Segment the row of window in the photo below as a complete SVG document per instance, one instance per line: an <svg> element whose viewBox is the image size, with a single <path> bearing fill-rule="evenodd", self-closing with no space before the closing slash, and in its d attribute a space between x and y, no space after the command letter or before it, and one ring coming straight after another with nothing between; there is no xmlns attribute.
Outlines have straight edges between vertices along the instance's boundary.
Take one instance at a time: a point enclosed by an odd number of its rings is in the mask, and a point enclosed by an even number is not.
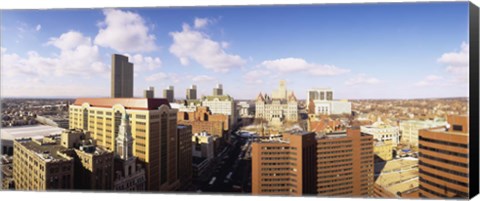
<svg viewBox="0 0 480 201"><path fill-rule="evenodd" d="M428 176L436 178L441 180L446 181L450 183L466 187L468 187L468 183L463 182L455 180L438 175L432 174L426 171L425 171L421 168L419 168L419 173L422 174L428 175ZM422 178L421 175L420 178Z"/></svg>
<svg viewBox="0 0 480 201"><path fill-rule="evenodd" d="M427 146L420 144L419 147L421 149L432 151L445 154L455 156L466 158L468 158L468 154L461 153L450 151L439 149Z"/></svg>
<svg viewBox="0 0 480 201"><path fill-rule="evenodd" d="M464 177L468 178L468 174L466 173L459 172L454 170L452 170L445 168L433 165L430 164L423 161L419 161L419 165L421 165L438 170L451 174Z"/></svg>
<svg viewBox="0 0 480 201"><path fill-rule="evenodd" d="M454 161L449 160L432 156L425 154L420 152L419 155L421 159L422 157L426 158L440 162L449 164L457 166L462 167L468 168L468 164L460 162Z"/></svg>
<svg viewBox="0 0 480 201"><path fill-rule="evenodd" d="M421 141L430 142L444 145L458 147L464 148L468 148L468 144L464 144L460 143L451 142L435 139L426 138L422 136L419 136L420 143L421 145Z"/></svg>

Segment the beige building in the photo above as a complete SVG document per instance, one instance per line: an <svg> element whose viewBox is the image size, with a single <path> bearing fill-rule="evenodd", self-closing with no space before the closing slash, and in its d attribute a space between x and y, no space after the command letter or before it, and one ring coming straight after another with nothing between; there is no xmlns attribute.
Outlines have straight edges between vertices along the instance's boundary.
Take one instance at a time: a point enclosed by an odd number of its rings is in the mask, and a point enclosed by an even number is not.
<svg viewBox="0 0 480 201"><path fill-rule="evenodd" d="M267 94L263 95L260 93L256 99L255 108L255 118L267 120L270 124L282 124L282 122L287 121L294 122L298 121L298 104L297 99L293 93L286 99L276 99L270 98Z"/></svg>
<svg viewBox="0 0 480 201"><path fill-rule="evenodd" d="M67 130L60 135L50 136L37 140L29 138L17 139L14 143L13 177L15 182L15 188L18 190L47 190L70 189L112 190L113 186L113 153L95 146L89 136L89 132L85 133L81 130Z"/></svg>
<svg viewBox="0 0 480 201"><path fill-rule="evenodd" d="M272 92L272 98L275 99L287 99L289 94L288 89L287 91L286 81L284 80L280 80L278 88Z"/></svg>
<svg viewBox="0 0 480 201"><path fill-rule="evenodd" d="M121 55L117 54L113 54L112 57L111 81L111 98L129 98L133 97L133 84L134 86L133 77L133 64L128 61L128 57Z"/></svg>
<svg viewBox="0 0 480 201"><path fill-rule="evenodd" d="M122 115L126 113L129 117L132 137L134 141L132 145L133 155L145 164L147 182L146 189L150 191L171 190L177 189L179 185L177 174L177 110L171 109L167 100L163 99L127 98L79 98L69 107L70 128L81 128L90 131L92 138L96 140L98 146L111 151L115 151L115 143L118 136Z"/></svg>
<svg viewBox="0 0 480 201"><path fill-rule="evenodd" d="M418 159L414 158L402 158L383 162L375 164L375 178L374 192L373 197L382 198L418 198L419 188L419 176Z"/></svg>
<svg viewBox="0 0 480 201"><path fill-rule="evenodd" d="M214 140L213 136L205 132L200 132L202 133L197 133L192 136L192 155L195 157L208 158L206 159L211 160L215 157L214 153Z"/></svg>
<svg viewBox="0 0 480 201"><path fill-rule="evenodd" d="M400 139L401 138L400 142L403 144L418 148L418 146L419 130L428 128L441 127L446 125L448 123L443 119L439 119L437 118L433 120L413 120L401 121L399 125L400 133L401 135Z"/></svg>
<svg viewBox="0 0 480 201"><path fill-rule="evenodd" d="M361 132L364 133L372 135L374 138L374 140L381 141L385 141L390 140L392 141L392 145L395 147L398 145L400 136L399 127L386 124L386 123L382 122L380 118L378 118L377 122L376 122L371 125L361 126Z"/></svg>
<svg viewBox="0 0 480 201"><path fill-rule="evenodd" d="M393 145L391 140L388 140L384 141L376 141L374 144L374 152L376 157L376 161L388 161L393 159Z"/></svg>
<svg viewBox="0 0 480 201"><path fill-rule="evenodd" d="M208 107L212 114L219 114L228 115L229 121L229 126L232 128L236 121L236 113L234 100L231 96L227 95L221 95L219 96L206 96L202 98L202 106L207 107Z"/></svg>

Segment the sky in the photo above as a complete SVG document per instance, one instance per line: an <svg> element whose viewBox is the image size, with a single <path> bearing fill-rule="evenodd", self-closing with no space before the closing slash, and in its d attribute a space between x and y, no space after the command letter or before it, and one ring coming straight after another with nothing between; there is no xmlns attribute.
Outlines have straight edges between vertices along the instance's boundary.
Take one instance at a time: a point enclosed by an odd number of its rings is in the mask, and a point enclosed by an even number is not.
<svg viewBox="0 0 480 201"><path fill-rule="evenodd" d="M468 2L448 3L421 3L345 4L281 6L262 6L157 8L10 10L1 10L1 97L108 97L110 93L111 54L126 54L134 65L134 95L140 98L149 86L155 87L155 97L162 97L162 90L170 85L175 86L175 98L185 98L185 89L194 83L198 87L198 96L211 95L213 86L223 84L224 92L238 99L255 99L260 92L269 94L277 88L280 80L286 80L288 90L294 92L298 99L306 98L308 89L330 87L334 92L334 99L366 99L468 97Z"/></svg>

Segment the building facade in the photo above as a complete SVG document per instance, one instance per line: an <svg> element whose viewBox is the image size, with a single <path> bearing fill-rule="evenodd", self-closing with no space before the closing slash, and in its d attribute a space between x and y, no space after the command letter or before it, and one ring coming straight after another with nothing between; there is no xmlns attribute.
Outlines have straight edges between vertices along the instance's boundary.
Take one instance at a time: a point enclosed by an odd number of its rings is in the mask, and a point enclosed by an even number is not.
<svg viewBox="0 0 480 201"><path fill-rule="evenodd" d="M192 160L193 162L191 140L192 136L192 127L188 125L177 125L177 139L178 137L177 146L177 152L179 156L177 161L177 165L178 169L177 176L179 178L181 186L180 185L180 190L184 190L188 188L192 183L193 171Z"/></svg>
<svg viewBox="0 0 480 201"><path fill-rule="evenodd" d="M163 98L167 99L170 103L174 102L175 98L174 100L174 86L169 86L169 87L163 90Z"/></svg>
<svg viewBox="0 0 480 201"><path fill-rule="evenodd" d="M144 98L154 98L154 87L149 87L149 89L145 90L144 91Z"/></svg>
<svg viewBox="0 0 480 201"><path fill-rule="evenodd" d="M112 57L111 85L111 98L129 98L133 97L133 84L134 86L133 77L133 64L128 61L128 57L121 55L117 54L113 54Z"/></svg>
<svg viewBox="0 0 480 201"><path fill-rule="evenodd" d="M213 87L213 91L212 95L215 96L222 96L223 94L223 88L222 84L217 84L217 85L214 89Z"/></svg>
<svg viewBox="0 0 480 201"><path fill-rule="evenodd" d="M286 99L272 99L267 94L263 95L260 93L257 98L255 104L255 118L260 119L264 119L270 123L274 123L280 124L285 121L294 122L298 121L298 102L296 97L293 93Z"/></svg>
<svg viewBox="0 0 480 201"><path fill-rule="evenodd" d="M379 119L377 121L371 125L361 126L361 132L364 133L369 134L373 136L375 140L382 142L388 140L392 140L392 144L395 148L397 146L400 140L400 134L399 127L386 124Z"/></svg>
<svg viewBox="0 0 480 201"><path fill-rule="evenodd" d="M316 143L315 137L315 133L307 132L303 133L291 133L283 134L281 139L261 141L252 143L252 195L308 195L315 194L317 182L316 177L316 151L315 147Z"/></svg>
<svg viewBox="0 0 480 201"><path fill-rule="evenodd" d="M437 127L446 126L447 122L443 119L436 119L432 120L413 120L401 121L399 125L400 133L401 134L400 141L402 144L409 145L413 147L418 147L419 130L428 128L432 128Z"/></svg>
<svg viewBox="0 0 480 201"><path fill-rule="evenodd" d="M212 135L215 135L223 138L223 134L229 129L229 118L227 115L219 114L212 114L208 107L197 106L193 112L177 112L177 121L179 124L190 125L192 128L192 133L200 133L204 131Z"/></svg>
<svg viewBox="0 0 480 201"><path fill-rule="evenodd" d="M186 89L186 99L189 100L193 100L197 99L197 87L196 85L192 85L190 88Z"/></svg>
<svg viewBox="0 0 480 201"><path fill-rule="evenodd" d="M203 132L199 133L195 133L192 137L191 144L192 142L192 155L195 157L203 158L207 158L207 160L211 160L215 157L214 140L213 136L212 136L206 132Z"/></svg>
<svg viewBox="0 0 480 201"><path fill-rule="evenodd" d="M351 103L345 100L337 101L333 100L333 90L328 88L323 89L312 89L308 90L307 95L307 100L309 104L312 104L313 108L313 113L317 115L323 114L324 115L329 115L336 114L334 115L347 114L351 114Z"/></svg>
<svg viewBox="0 0 480 201"><path fill-rule="evenodd" d="M374 178L374 169L373 137L367 134L361 133L359 129L347 129L346 133L341 133L333 135L325 135L317 137L317 194L323 196L343 196L368 197L373 194Z"/></svg>
<svg viewBox="0 0 480 201"><path fill-rule="evenodd" d="M469 152L468 148L469 136L469 120L468 116L450 115L447 120L449 126L436 128L424 129L420 130L419 135L419 159L420 197L433 198L458 198L467 199L469 195L469 161L468 156Z"/></svg>
<svg viewBox="0 0 480 201"><path fill-rule="evenodd" d="M96 140L97 145L108 150L114 151L122 116L125 113L129 116L132 136L134 140L132 149L134 154L145 166L147 182L146 189L150 191L171 190L178 188L177 169L177 110L170 108L168 100L164 99L154 99L136 98L132 99L124 98L113 99L107 98L78 98L70 108L69 114L70 120L70 128L81 128L90 131L92 138Z"/></svg>
<svg viewBox="0 0 480 201"><path fill-rule="evenodd" d="M222 95L220 96L206 96L202 98L202 106L207 107L208 107L212 114L220 114L227 115L229 118L229 126L232 128L235 123L237 118L234 100L231 96L227 95Z"/></svg>

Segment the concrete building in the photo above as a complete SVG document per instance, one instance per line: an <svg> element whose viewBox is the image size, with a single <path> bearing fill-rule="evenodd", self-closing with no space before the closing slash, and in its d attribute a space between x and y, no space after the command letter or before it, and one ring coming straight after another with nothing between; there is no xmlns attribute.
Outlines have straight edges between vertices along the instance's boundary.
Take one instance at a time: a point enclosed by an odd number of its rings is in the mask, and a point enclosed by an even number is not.
<svg viewBox="0 0 480 201"><path fill-rule="evenodd" d="M442 126L446 126L447 122L444 119L436 118L433 120L411 120L401 121L399 125L400 133L401 134L400 141L402 144L411 146L412 147L418 148L418 144L419 130L429 128L439 127Z"/></svg>
<svg viewBox="0 0 480 201"><path fill-rule="evenodd" d="M3 128L0 129L1 147L1 153L8 155L13 155L14 144L14 140L18 138L24 138L41 139L46 136L54 135L58 135L62 133L65 129L46 125L33 125L31 126L23 126Z"/></svg>
<svg viewBox="0 0 480 201"><path fill-rule="evenodd" d="M418 165L418 159L414 158L403 158L399 159L394 160L375 163L375 181L373 197L380 198L418 198L419 188Z"/></svg>
<svg viewBox="0 0 480 201"><path fill-rule="evenodd" d="M144 91L144 98L154 98L154 87L149 87L149 89L145 90Z"/></svg>
<svg viewBox="0 0 480 201"><path fill-rule="evenodd" d="M215 96L222 96L223 94L223 88L222 84L217 84L217 85L214 89L213 87L213 91L212 95Z"/></svg>
<svg viewBox="0 0 480 201"><path fill-rule="evenodd" d="M67 129L69 128L69 121L67 117L56 116L52 115L46 115L40 116L42 115L37 115L35 119L35 120L41 124L45 125Z"/></svg>
<svg viewBox="0 0 480 201"><path fill-rule="evenodd" d="M198 106L194 112L177 112L177 120L178 124L189 125L192 127L192 133L199 133L204 131L212 135L215 135L219 137L223 137L224 133L229 130L229 120L227 115L219 114L212 114L208 107Z"/></svg>
<svg viewBox="0 0 480 201"><path fill-rule="evenodd" d="M189 100L193 100L197 99L197 87L196 85L192 85L190 88L186 89L186 99Z"/></svg>
<svg viewBox="0 0 480 201"><path fill-rule="evenodd" d="M296 97L293 93L288 96L288 99L276 99L270 98L267 94L263 95L260 93L257 98L255 104L255 118L267 120L270 124L275 125L281 125L285 121L294 122L298 121L298 102Z"/></svg>
<svg viewBox="0 0 480 201"><path fill-rule="evenodd" d="M306 132L304 133L287 133L283 135L281 139L260 141L252 143L252 195L294 195L298 196L315 194L317 182L316 177L316 146L315 133Z"/></svg>
<svg viewBox="0 0 480 201"><path fill-rule="evenodd" d="M123 114L128 114L130 120L131 132L134 141L132 150L134 155L143 163L146 170L147 183L146 188L148 191L171 190L177 189L179 185L179 181L177 177L177 110L170 108L168 100L164 99L126 98L119 98L115 99L107 98L79 98L69 107L70 128L81 128L90 131L98 146L112 151L116 150L115 142L118 135L121 119Z"/></svg>
<svg viewBox="0 0 480 201"><path fill-rule="evenodd" d="M252 114L253 110L252 106L248 103L244 101L242 101L237 103L237 107L239 112L238 113L239 118L248 118L252 117L251 112Z"/></svg>
<svg viewBox="0 0 480 201"><path fill-rule="evenodd" d="M129 98L133 97L134 82L133 81L133 64L128 61L128 57L121 55L117 54L113 54L112 57L111 85L111 98Z"/></svg>
<svg viewBox="0 0 480 201"><path fill-rule="evenodd" d="M192 161L193 161L191 141L192 135L192 127L188 125L178 125L177 128L177 154L178 152L177 167L178 167L177 176L179 178L181 186L180 185L180 190L185 190L192 184L193 170Z"/></svg>
<svg viewBox="0 0 480 201"><path fill-rule="evenodd" d="M211 160L215 157L214 140L213 136L209 134L206 132L203 132L199 133L195 133L192 137L191 144L192 142L192 155L195 157L202 158L206 158L207 160Z"/></svg>
<svg viewBox="0 0 480 201"><path fill-rule="evenodd" d="M324 89L310 89L307 94L307 99L308 103L313 105L313 113L317 115L323 114L325 115L329 115L336 114L334 115L347 114L351 114L351 103L345 100L337 101L333 99L333 90L328 88Z"/></svg>
<svg viewBox="0 0 480 201"><path fill-rule="evenodd" d="M275 99L287 99L289 94L290 94L287 89L286 82L285 80L280 80L278 88L272 92L272 98Z"/></svg>
<svg viewBox="0 0 480 201"><path fill-rule="evenodd" d="M361 126L361 132L364 133L369 134L373 136L375 140L382 142L387 140L391 140L392 141L392 145L395 147L398 145L400 136L399 127L386 124L382 122L380 118L378 118L377 122L376 122L371 125Z"/></svg>
<svg viewBox="0 0 480 201"><path fill-rule="evenodd" d="M359 129L347 129L347 132L317 136L317 194L323 196L343 196L368 197L372 195L374 182L373 177L374 171L373 162L374 158L373 149L373 137L367 134L361 133Z"/></svg>
<svg viewBox="0 0 480 201"><path fill-rule="evenodd" d="M174 86L169 86L169 87L163 90L163 98L167 99L170 103L174 102L175 98L174 100ZM188 95L188 92L187 93Z"/></svg>
<svg viewBox="0 0 480 201"><path fill-rule="evenodd" d="M420 130L419 135L419 159L420 193L420 197L425 198L457 198L468 199L469 195L469 151L468 147L469 141L469 120L468 116L450 115L447 118L448 126L435 128L425 129Z"/></svg>
<svg viewBox="0 0 480 201"><path fill-rule="evenodd" d="M393 147L392 142L391 140L379 141L375 140L374 145L375 161L389 161L393 159Z"/></svg>
<svg viewBox="0 0 480 201"><path fill-rule="evenodd" d="M14 143L14 148L13 175L16 190L37 190L74 189L111 190L113 187L113 153L95 146L89 137L89 133L81 130L67 130L60 135L45 137L39 140L29 138L17 139Z"/></svg>
<svg viewBox="0 0 480 201"><path fill-rule="evenodd" d="M207 107L208 107L212 114L220 114L227 115L229 118L229 126L232 127L236 123L237 117L235 108L235 104L234 100L231 96L227 95L222 95L220 96L206 96L202 98L202 106Z"/></svg>
<svg viewBox="0 0 480 201"><path fill-rule="evenodd" d="M123 113L120 125L119 124L118 134L116 138L115 164L114 166L115 170L114 189L116 191L145 191L146 187L146 179L145 170L140 163L137 162L137 158L133 154L133 144L134 140L131 133L130 121L128 115L125 113Z"/></svg>

